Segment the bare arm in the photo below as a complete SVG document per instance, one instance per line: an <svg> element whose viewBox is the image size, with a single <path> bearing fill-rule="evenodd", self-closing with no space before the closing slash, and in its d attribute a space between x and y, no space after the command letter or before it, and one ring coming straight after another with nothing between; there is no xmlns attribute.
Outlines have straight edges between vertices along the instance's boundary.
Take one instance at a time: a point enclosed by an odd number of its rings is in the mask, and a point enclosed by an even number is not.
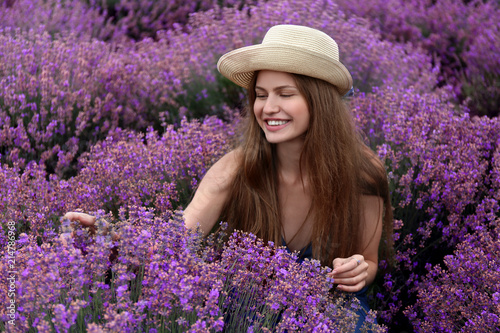
<svg viewBox="0 0 500 333"><path fill-rule="evenodd" d="M240 152L236 150L227 154L214 164L207 172L200 183L191 202L184 211L185 224L187 228L194 229L200 227L204 235L207 235L216 223L222 211L224 205L228 197L229 191L239 165Z"/></svg>
<svg viewBox="0 0 500 333"><path fill-rule="evenodd" d="M361 215L362 241L361 248L364 249L361 254L356 254L348 258L336 258L333 263L333 269L332 276L336 284L338 284L338 289L350 292L355 292L372 283L375 278L378 267L378 250L382 232L383 202L382 198L375 196L361 196Z"/></svg>
<svg viewBox="0 0 500 333"><path fill-rule="evenodd" d="M203 178L191 202L184 211L185 224L187 228L195 229L199 225L204 234L207 235L215 224L221 213L239 164L239 151L235 150L225 155L211 167ZM87 227L93 232L95 232L95 227L96 217L91 215L79 212L68 212L62 217L74 221L78 221L82 226Z"/></svg>

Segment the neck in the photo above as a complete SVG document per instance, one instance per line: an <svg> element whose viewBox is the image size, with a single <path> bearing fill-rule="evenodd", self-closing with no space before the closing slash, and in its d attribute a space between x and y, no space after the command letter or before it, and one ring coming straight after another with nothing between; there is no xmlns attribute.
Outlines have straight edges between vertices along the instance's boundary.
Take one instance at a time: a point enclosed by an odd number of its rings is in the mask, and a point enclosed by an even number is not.
<svg viewBox="0 0 500 333"><path fill-rule="evenodd" d="M304 165L301 169L300 158L303 147L303 140L299 141L288 142L277 144L276 149L277 156L278 160L278 170L281 180L287 183L292 183L301 182L306 177L302 177L305 175Z"/></svg>

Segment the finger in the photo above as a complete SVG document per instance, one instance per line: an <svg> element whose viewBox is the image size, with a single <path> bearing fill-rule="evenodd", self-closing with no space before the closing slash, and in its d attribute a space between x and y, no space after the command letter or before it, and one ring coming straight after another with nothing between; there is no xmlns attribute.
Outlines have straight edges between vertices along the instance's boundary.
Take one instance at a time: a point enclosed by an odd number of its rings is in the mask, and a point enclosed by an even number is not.
<svg viewBox="0 0 500 333"><path fill-rule="evenodd" d="M366 270L357 269L338 275L334 276L334 282L337 284L354 285L362 281L366 280L368 274Z"/></svg>
<svg viewBox="0 0 500 333"><path fill-rule="evenodd" d="M364 280L365 279L366 279L368 275L368 271L369 265L365 262L361 262L360 265L349 271L334 274L332 277L335 279L336 283L342 283L343 279L351 279L357 276L362 276Z"/></svg>
<svg viewBox="0 0 500 333"><path fill-rule="evenodd" d="M355 292L359 291L365 287L365 280L364 280L354 285L349 285L339 284L337 287L337 289L347 292Z"/></svg>
<svg viewBox="0 0 500 333"><path fill-rule="evenodd" d="M343 264L348 261L346 258L335 258L333 261L333 267L334 269L343 266L341 265L345 265Z"/></svg>
<svg viewBox="0 0 500 333"><path fill-rule="evenodd" d="M341 280L342 279L351 279L364 273L365 271L364 269L360 268L357 268L344 272L334 274L333 277L334 277L336 282ZM337 282L340 283L342 282Z"/></svg>
<svg viewBox="0 0 500 333"><path fill-rule="evenodd" d="M67 219L71 221L74 220L74 216L75 212L68 212L64 214L61 219Z"/></svg>
<svg viewBox="0 0 500 333"><path fill-rule="evenodd" d="M68 219L71 221L79 221L81 225L88 227L93 226L95 222L95 217L91 215L83 213L75 212L68 212L62 217Z"/></svg>
<svg viewBox="0 0 500 333"><path fill-rule="evenodd" d="M358 262L355 260L350 259L352 260L347 260L343 262L343 264L336 266L334 266L334 270L332 272L333 275L337 275L343 273L354 270L355 269L358 267Z"/></svg>
<svg viewBox="0 0 500 333"><path fill-rule="evenodd" d="M61 218L66 219L67 219L71 221L79 221L79 220L81 213L77 212L68 212Z"/></svg>
<svg viewBox="0 0 500 333"><path fill-rule="evenodd" d="M359 254L357 254L345 259L345 262L343 266L348 263L350 268L354 267L359 266L363 263L364 263L364 256Z"/></svg>

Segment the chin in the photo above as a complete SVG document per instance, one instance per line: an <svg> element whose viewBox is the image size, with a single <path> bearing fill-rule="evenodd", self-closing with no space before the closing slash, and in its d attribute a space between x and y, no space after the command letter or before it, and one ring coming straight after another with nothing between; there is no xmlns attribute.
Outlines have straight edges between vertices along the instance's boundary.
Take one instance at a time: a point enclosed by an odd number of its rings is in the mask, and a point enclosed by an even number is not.
<svg viewBox="0 0 500 333"><path fill-rule="evenodd" d="M274 144L284 143L289 142L295 141L297 138L280 137L272 136L267 136L266 134L266 139L269 143Z"/></svg>
<svg viewBox="0 0 500 333"><path fill-rule="evenodd" d="M288 141L281 138L277 137L274 135L268 135L266 134L265 136L267 141L274 144L279 143L286 141Z"/></svg>

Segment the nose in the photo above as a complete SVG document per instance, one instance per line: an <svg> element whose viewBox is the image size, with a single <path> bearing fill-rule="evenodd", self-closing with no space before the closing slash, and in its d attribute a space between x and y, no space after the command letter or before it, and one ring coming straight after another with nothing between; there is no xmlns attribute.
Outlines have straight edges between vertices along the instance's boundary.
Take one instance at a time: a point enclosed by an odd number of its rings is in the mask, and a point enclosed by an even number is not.
<svg viewBox="0 0 500 333"><path fill-rule="evenodd" d="M267 114L271 114L279 112L279 106L276 99L271 95L267 97L263 108L263 112Z"/></svg>

